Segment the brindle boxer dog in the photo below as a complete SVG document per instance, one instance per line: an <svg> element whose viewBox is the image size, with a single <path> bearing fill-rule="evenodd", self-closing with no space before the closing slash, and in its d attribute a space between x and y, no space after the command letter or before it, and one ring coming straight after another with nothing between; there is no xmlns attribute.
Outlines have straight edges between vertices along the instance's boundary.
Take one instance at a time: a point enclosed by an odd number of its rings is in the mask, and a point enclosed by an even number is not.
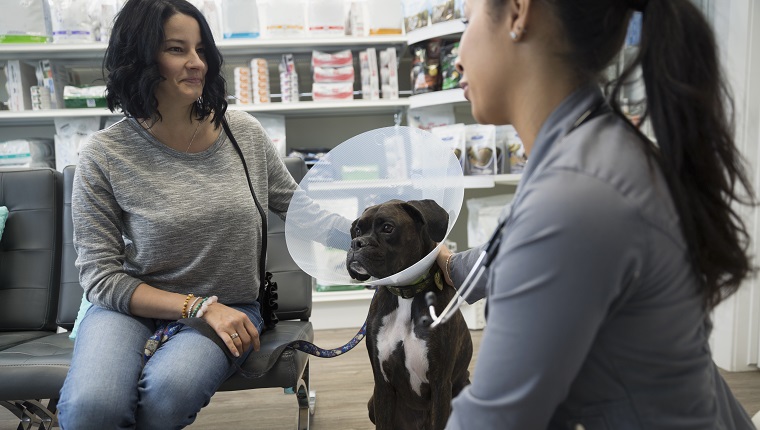
<svg viewBox="0 0 760 430"><path fill-rule="evenodd" d="M366 341L375 381L373 395L368 404L370 420L381 430L416 429L444 429L451 411L451 401L469 382L468 366L472 355L472 340L462 314L458 312L446 323L431 329L429 325L429 312L424 295L431 290L436 296L436 309L439 314L455 294L454 289L444 283L442 273L435 262L427 273L411 285L379 287L368 314ZM372 276L379 279L395 274L411 266L430 253L445 236L448 224L448 213L432 200L410 201L393 200L367 208L352 225L352 243L347 255L347 268L353 279L366 280Z"/></svg>

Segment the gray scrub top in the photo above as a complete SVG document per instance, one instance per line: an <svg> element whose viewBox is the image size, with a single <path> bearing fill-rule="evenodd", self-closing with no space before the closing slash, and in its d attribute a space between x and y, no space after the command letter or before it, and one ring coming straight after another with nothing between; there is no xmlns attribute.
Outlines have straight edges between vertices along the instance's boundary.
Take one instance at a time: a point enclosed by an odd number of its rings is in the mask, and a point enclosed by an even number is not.
<svg viewBox="0 0 760 430"><path fill-rule="evenodd" d="M582 115L603 103L602 91L595 85L577 89L552 113L541 128L513 202L510 217L502 233L503 241L485 281L472 300L488 297L488 317L472 382L453 402L453 411L446 429L719 429L754 429L748 416L735 399L714 365L707 341L711 328L669 191L655 160L649 159L632 127L615 114L605 111L572 128ZM459 287L482 249L475 248L452 258L452 278Z"/></svg>

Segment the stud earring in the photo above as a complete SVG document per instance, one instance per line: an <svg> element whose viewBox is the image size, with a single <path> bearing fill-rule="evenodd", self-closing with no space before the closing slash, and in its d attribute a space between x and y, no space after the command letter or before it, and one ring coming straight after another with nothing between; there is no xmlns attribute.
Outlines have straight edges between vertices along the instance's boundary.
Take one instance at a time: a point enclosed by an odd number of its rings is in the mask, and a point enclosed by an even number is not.
<svg viewBox="0 0 760 430"><path fill-rule="evenodd" d="M512 31L509 33L512 40L513 41L517 41L518 37L518 34L516 32Z"/></svg>

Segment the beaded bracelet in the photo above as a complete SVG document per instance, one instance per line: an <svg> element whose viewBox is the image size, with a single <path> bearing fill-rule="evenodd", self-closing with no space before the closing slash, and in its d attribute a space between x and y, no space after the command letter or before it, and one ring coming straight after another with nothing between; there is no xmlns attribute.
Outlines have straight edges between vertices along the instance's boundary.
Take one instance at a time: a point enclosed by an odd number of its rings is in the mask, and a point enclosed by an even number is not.
<svg viewBox="0 0 760 430"><path fill-rule="evenodd" d="M196 316L199 318L202 317L205 312L210 305L217 302L218 298L217 296L210 296L204 302L201 306Z"/></svg>
<svg viewBox="0 0 760 430"><path fill-rule="evenodd" d="M197 314L199 311L204 302L205 302L210 298L208 297L203 297L196 305L192 307L190 314L189 312L189 317L197 317Z"/></svg>
<svg viewBox="0 0 760 430"><path fill-rule="evenodd" d="M193 310L198 302L198 301L202 299L203 298L199 296L194 299L187 308L188 310L187 315L188 317L192 317L193 313L192 309Z"/></svg>
<svg viewBox="0 0 760 430"><path fill-rule="evenodd" d="M191 293L192 294L188 294L184 301L181 314L182 318L187 318L187 309L190 299L194 297L195 296Z"/></svg>

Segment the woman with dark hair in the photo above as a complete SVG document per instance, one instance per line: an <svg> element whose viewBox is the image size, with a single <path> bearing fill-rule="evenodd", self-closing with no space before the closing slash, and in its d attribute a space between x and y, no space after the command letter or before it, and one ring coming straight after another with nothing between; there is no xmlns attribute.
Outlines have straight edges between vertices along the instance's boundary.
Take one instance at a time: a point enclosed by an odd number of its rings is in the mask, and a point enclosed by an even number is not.
<svg viewBox="0 0 760 430"><path fill-rule="evenodd" d="M244 111L226 111L225 82L220 73L222 60L205 19L197 9L184 0L128 0L117 17L104 61L109 109L121 109L127 117L94 135L80 151L72 198L74 238L81 283L92 306L80 322L70 369L60 395L59 418L62 429L111 428L166 429L187 427L225 379L237 369L212 339L174 321L187 317L200 317L213 329L240 364L259 343L259 334L264 326L258 301L263 221L260 215L270 209L283 218L296 185L260 124ZM258 212L247 175L263 210ZM241 156L231 143L233 135L239 144Z"/></svg>
<svg viewBox="0 0 760 430"><path fill-rule="evenodd" d="M467 26L461 40L458 67L475 118L479 123L515 125L530 156L513 202L496 235L502 242L473 301L486 296L488 318L472 383L454 400L449 429L747 429L754 428L714 366L708 342L711 310L754 272L747 252L748 232L734 204L754 204L754 195L732 137L731 100L721 74L714 34L703 16L690 0L467 0ZM607 102L596 80L621 49L632 11L644 13L639 56L616 84ZM657 143L650 141L622 113L616 101L622 86L637 64L642 67L648 110ZM437 260L452 285L461 286L484 247L452 255L444 246Z"/></svg>

